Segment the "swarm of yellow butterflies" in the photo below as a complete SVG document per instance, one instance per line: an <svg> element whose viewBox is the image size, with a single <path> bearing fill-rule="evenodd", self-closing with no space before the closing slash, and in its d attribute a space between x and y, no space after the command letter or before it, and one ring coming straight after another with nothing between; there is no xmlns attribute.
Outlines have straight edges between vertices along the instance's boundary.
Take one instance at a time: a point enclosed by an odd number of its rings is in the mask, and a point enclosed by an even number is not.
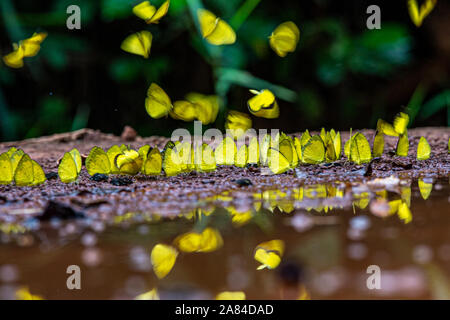
<svg viewBox="0 0 450 320"><path fill-rule="evenodd" d="M211 172L216 170L218 165L233 166L245 168L251 165L269 168L271 174L281 174L300 165L339 161L342 151L340 133L333 130L327 131L323 128L319 134L311 135L307 129L300 137L293 137L281 132L273 136L268 134L261 136L248 136L248 144L244 141L245 133L239 138L227 135L214 149L208 144L195 145L188 141L168 141L163 149L145 145L136 150L124 145L113 145L106 151L99 147L92 147L84 164L89 175L102 174L107 175L111 174L159 176L163 174L168 177L191 172ZM401 136L406 134L406 121L402 126L404 131L381 120L373 142L373 151L367 138L360 132L350 135L344 146L344 153L348 160L357 164L369 163L375 156L381 156L384 146L384 134L398 134L397 155L406 157L409 144L406 139L406 146L402 146ZM0 184L9 184L14 181L16 186L29 186L38 185L46 181L44 172L38 163L32 159L20 149L12 148L0 155ZM68 183L77 181L83 165L80 153L76 148L64 154L59 163L58 174L61 182ZM431 148L425 137L420 137L416 152L417 161L428 160L431 154ZM233 127L232 120L229 128Z"/></svg>
<svg viewBox="0 0 450 320"><path fill-rule="evenodd" d="M0 154L0 184L7 185L14 182L16 186L36 186L46 182L46 177L44 172L40 165L36 161L31 159L29 155L24 152L23 150L12 147L7 152Z"/></svg>

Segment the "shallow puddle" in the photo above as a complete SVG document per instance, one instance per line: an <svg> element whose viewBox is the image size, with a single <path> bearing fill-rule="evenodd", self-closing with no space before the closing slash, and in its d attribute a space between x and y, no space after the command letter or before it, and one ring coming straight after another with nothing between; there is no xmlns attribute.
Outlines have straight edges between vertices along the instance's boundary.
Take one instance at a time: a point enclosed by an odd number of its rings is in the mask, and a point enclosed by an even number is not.
<svg viewBox="0 0 450 320"><path fill-rule="evenodd" d="M361 185L342 184L307 186L291 190L269 190L254 194L243 191L225 193L196 203L193 210L187 209L171 212L170 219L157 213L129 213L116 217L108 223L89 219L41 222L33 218L14 219L0 223L0 299L14 299L19 288L27 287L31 293L47 299L131 299L156 287L161 299L212 299L221 291L243 291L248 299L331 299L410 298L415 299L450 298L450 204L448 180L392 181L384 178L379 184ZM159 280L153 272L150 257L151 249L158 243L172 245L180 251L173 268L165 278ZM216 231L223 240L209 244L208 252L185 252L174 239L183 234L202 231L208 228ZM284 240L285 249L277 268L257 270L260 264L254 257L256 246L274 239ZM78 265L81 269L81 290L69 290L65 284L69 275L66 271L69 265ZM369 289L366 282L372 274L366 271L372 265L379 267L381 278L380 289Z"/></svg>

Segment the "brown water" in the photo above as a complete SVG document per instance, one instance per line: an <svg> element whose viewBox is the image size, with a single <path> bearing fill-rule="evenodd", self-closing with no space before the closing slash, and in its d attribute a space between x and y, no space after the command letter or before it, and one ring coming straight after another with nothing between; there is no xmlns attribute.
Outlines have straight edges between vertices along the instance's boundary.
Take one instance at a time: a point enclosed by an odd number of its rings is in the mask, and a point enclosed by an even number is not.
<svg viewBox="0 0 450 320"><path fill-rule="evenodd" d="M189 212L174 213L171 218L164 218L154 213L131 213L117 217L109 223L87 219L38 223L36 219L24 218L20 224L1 223L0 228L0 299L14 299L19 288L26 286L30 292L46 299L129 299L157 287L161 299L213 299L220 291L243 291L248 299L295 299L306 292L313 299L403 299L450 299L450 188L447 180L432 181L425 179L419 187L417 182L403 181L399 184L384 181L383 186L351 185L342 184L310 186L293 190L273 190L255 194L243 192L226 193L197 204L199 208ZM193 230L200 231L207 227L217 229L223 239L223 245L210 253L180 253L172 270L164 279L157 279L151 267L150 252L157 243L172 244L176 236ZM259 264L254 258L255 247L260 243L279 238L286 244L280 265L274 269L257 270ZM78 265L81 269L81 290L69 290L66 286L67 275L66 270L69 265ZM378 265L381 271L381 289L369 290L365 282L370 275L366 271L369 265ZM404 204L408 210L399 212L394 209Z"/></svg>

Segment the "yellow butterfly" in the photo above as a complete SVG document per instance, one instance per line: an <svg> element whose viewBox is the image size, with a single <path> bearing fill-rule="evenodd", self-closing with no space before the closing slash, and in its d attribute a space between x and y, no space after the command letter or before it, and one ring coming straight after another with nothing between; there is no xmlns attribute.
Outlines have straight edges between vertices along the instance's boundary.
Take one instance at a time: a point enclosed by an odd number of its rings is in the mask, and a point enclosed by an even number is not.
<svg viewBox="0 0 450 320"><path fill-rule="evenodd" d="M425 160L429 159L431 152L431 148L429 144L425 138L423 137L421 137L417 148L417 160Z"/></svg>
<svg viewBox="0 0 450 320"><path fill-rule="evenodd" d="M268 161L268 151L272 143L272 139L270 135L268 134L266 134L263 138L260 145L260 160L262 165L267 165Z"/></svg>
<svg viewBox="0 0 450 320"><path fill-rule="evenodd" d="M219 145L215 150L215 154L216 164L221 165L234 165L235 163L235 158L237 151L237 147L234 141L231 137L225 137L225 139L223 139Z"/></svg>
<svg viewBox="0 0 450 320"><path fill-rule="evenodd" d="M345 142L344 147L344 153L347 158L350 159L350 147L353 136L352 133L352 128L350 128L350 135L349 139Z"/></svg>
<svg viewBox="0 0 450 320"><path fill-rule="evenodd" d="M25 153L21 158L15 170L14 177L15 184L18 186L35 186L44 183L46 180L45 174L41 167L37 162L33 160Z"/></svg>
<svg viewBox="0 0 450 320"><path fill-rule="evenodd" d="M230 214L232 217L232 224L235 226L239 227L244 225L248 223L253 217L252 210L250 209L242 212L238 211L235 207L231 206L227 207L226 208L226 209Z"/></svg>
<svg viewBox="0 0 450 320"><path fill-rule="evenodd" d="M13 174L14 176L17 167L21 159L25 154L23 150L19 149L11 148L8 152L9 155L10 153L10 158L12 169Z"/></svg>
<svg viewBox="0 0 450 320"><path fill-rule="evenodd" d="M119 172L119 167L118 169L115 163L115 160L118 155L122 153L123 149L117 145L113 145L108 149L106 153L108 157L110 164L110 173L114 174L118 174Z"/></svg>
<svg viewBox="0 0 450 320"><path fill-rule="evenodd" d="M412 220L412 214L407 204L408 203L402 202L399 205L397 213L398 217L406 224L411 222Z"/></svg>
<svg viewBox="0 0 450 320"><path fill-rule="evenodd" d="M404 132L406 133L400 135L399 138L396 149L396 155L399 156L405 157L408 155L409 147L409 142L407 132Z"/></svg>
<svg viewBox="0 0 450 320"><path fill-rule="evenodd" d="M73 149L69 152L66 152L63 157L58 167L58 175L63 183L67 183L74 182L77 178L81 170L82 162L80 153L77 149Z"/></svg>
<svg viewBox="0 0 450 320"><path fill-rule="evenodd" d="M197 106L193 103L189 101L182 100L180 101L175 101L173 104L173 108L169 113L172 118L178 120L182 120L188 122L193 121L196 119L197 113Z"/></svg>
<svg viewBox="0 0 450 320"><path fill-rule="evenodd" d="M302 148L300 139L298 137L294 137L294 140L293 140L296 153L297 153L297 158L298 156L299 161L303 162L302 157Z"/></svg>
<svg viewBox="0 0 450 320"><path fill-rule="evenodd" d="M422 23L426 16L428 16L435 6L437 2L437 0L425 0L420 7L420 11L416 0L408 0L408 6L409 14L413 23L418 27L419 27L423 24Z"/></svg>
<svg viewBox="0 0 450 320"><path fill-rule="evenodd" d="M400 135L402 135L406 133L407 126L409 122L409 118L408 114L401 112L394 118L393 126L395 131L396 132Z"/></svg>
<svg viewBox="0 0 450 320"><path fill-rule="evenodd" d="M144 20L148 24L155 23L153 24L158 24L160 19L166 15L170 4L170 0L166 0L158 9L148 1L144 1L137 5L133 7L132 12L138 17Z"/></svg>
<svg viewBox="0 0 450 320"><path fill-rule="evenodd" d="M406 203L409 208L411 205L411 187L409 186L403 186L400 191L402 200Z"/></svg>
<svg viewBox="0 0 450 320"><path fill-rule="evenodd" d="M278 118L279 114L279 107L274 94L268 89L264 89L260 91L254 90L250 90L255 96L249 99L247 103L250 112L256 116L265 118L269 119Z"/></svg>
<svg viewBox="0 0 450 320"><path fill-rule="evenodd" d="M150 151L146 153L145 160L143 160L142 172L146 175L160 175L162 170L162 156L158 148L154 147L149 150Z"/></svg>
<svg viewBox="0 0 450 320"><path fill-rule="evenodd" d="M204 9L199 9L197 12L198 17L202 36L208 42L213 45L226 45L233 44L236 40L236 35L234 31L229 24L224 21L209 11Z"/></svg>
<svg viewBox="0 0 450 320"><path fill-rule="evenodd" d="M341 149L341 143L342 145L341 139L340 132L335 133L333 129L330 131L331 137L332 141L333 139L333 144L337 160L340 159L342 150Z"/></svg>
<svg viewBox="0 0 450 320"><path fill-rule="evenodd" d="M204 143L203 143L201 147L201 154L196 153L195 159L195 165L196 171L201 172L210 172L216 170L216 162L215 155L213 150L208 144ZM198 158L201 156L201 159Z"/></svg>
<svg viewBox="0 0 450 320"><path fill-rule="evenodd" d="M320 134L320 136L322 139L322 140L324 143L325 145L328 141L327 140L328 137L329 139L329 136L327 136L327 133L325 129L325 128L322 127Z"/></svg>
<svg viewBox="0 0 450 320"><path fill-rule="evenodd" d="M157 288L155 288L147 292L141 294L135 297L134 300L160 300L160 299Z"/></svg>
<svg viewBox="0 0 450 320"><path fill-rule="evenodd" d="M308 130L306 129L304 133L302 134L300 139L299 140L296 136L294 139L294 145L297 152L298 157L299 161L304 162L303 159L302 149L307 143L311 138L311 137ZM340 150L340 145L339 148Z"/></svg>
<svg viewBox="0 0 450 320"><path fill-rule="evenodd" d="M178 251L173 247L168 245L162 244L156 244L153 248L151 254L151 261L155 275L160 279L165 278L172 269L176 261L178 255Z"/></svg>
<svg viewBox="0 0 450 320"><path fill-rule="evenodd" d="M43 298L42 296L33 294L30 292L28 287L20 287L16 292L16 299L19 300L43 300Z"/></svg>
<svg viewBox="0 0 450 320"><path fill-rule="evenodd" d="M194 93L190 93L186 96L186 100L193 103L195 107L195 117L205 125L212 123L216 120L218 114L219 108L219 97L215 95L205 95L198 93L192 92Z"/></svg>
<svg viewBox="0 0 450 320"><path fill-rule="evenodd" d="M246 131L252 127L252 122L251 118L247 114L232 110L228 113L225 125L225 129L229 130L231 135L236 139L240 138Z"/></svg>
<svg viewBox="0 0 450 320"><path fill-rule="evenodd" d="M255 135L250 141L248 148L248 163L251 164L257 164L257 166L260 162L260 154L258 138Z"/></svg>
<svg viewBox="0 0 450 320"><path fill-rule="evenodd" d="M7 185L11 183L13 179L13 173L11 161L9 156L7 152L0 154L0 185Z"/></svg>
<svg viewBox="0 0 450 320"><path fill-rule="evenodd" d="M268 166L272 173L275 174L279 174L283 173L287 171L291 168L290 162L284 154L279 150L275 148L269 147L267 155L268 159Z"/></svg>
<svg viewBox="0 0 450 320"><path fill-rule="evenodd" d="M176 147L175 147L180 159L181 163L180 162L182 172L189 172L193 170L194 169L193 158L192 151L193 153L192 145L190 142L184 141L186 142L181 142L177 141L175 144Z"/></svg>
<svg viewBox="0 0 450 320"><path fill-rule="evenodd" d="M292 138L284 133L281 133L280 136L279 148L280 152L284 155L289 162L291 168L295 168L298 164L299 160L298 155L295 149L294 142Z"/></svg>
<svg viewBox="0 0 450 320"><path fill-rule="evenodd" d="M245 300L246 298L246 296L244 292L240 291L223 291L225 292L221 292L216 295L215 300Z"/></svg>
<svg viewBox="0 0 450 320"><path fill-rule="evenodd" d="M374 140L373 143L373 148L372 153L373 157L378 157L382 156L384 149L384 135L381 131L377 130L375 134Z"/></svg>
<svg viewBox="0 0 450 320"><path fill-rule="evenodd" d="M426 201L431 193L433 187L433 183L429 183L424 181L424 179L420 178L418 181L419 190L423 199Z"/></svg>
<svg viewBox="0 0 450 320"><path fill-rule="evenodd" d="M304 133L302 135L300 139L301 145L304 146L311 138L311 136L307 128Z"/></svg>
<svg viewBox="0 0 450 320"><path fill-rule="evenodd" d="M171 177L169 176L174 176L183 172L181 163L182 163L177 150L174 143L170 141L166 144L166 145L163 151L163 159L162 168L163 168L166 175L166 176Z"/></svg>
<svg viewBox="0 0 450 320"><path fill-rule="evenodd" d="M145 100L145 107L148 114L153 118L158 119L163 117L167 117L167 116L172 109L173 108L172 103L169 97L160 86L155 83L152 83L149 88L147 92L147 97Z"/></svg>
<svg viewBox="0 0 450 320"><path fill-rule="evenodd" d="M24 66L23 57L24 59L24 49L22 46L18 46L15 44L13 44L14 51L4 56L3 59L4 63L8 66L12 68L20 68Z"/></svg>
<svg viewBox="0 0 450 320"><path fill-rule="evenodd" d="M19 46L22 46L24 50L23 51L23 56L26 57L32 57L36 55L40 50L40 44L46 39L47 35L47 33L43 32L39 33L34 33L31 37L24 40L19 43Z"/></svg>
<svg viewBox="0 0 450 320"><path fill-rule="evenodd" d="M121 45L121 49L127 52L138 55L142 56L147 59L149 56L152 43L152 36L151 32L147 31L141 31L130 35L124 39Z"/></svg>
<svg viewBox="0 0 450 320"><path fill-rule="evenodd" d="M257 261L262 264L256 270L260 270L265 268L272 269L276 268L280 263L284 252L284 241L276 239L278 240L273 240L265 242L258 244L255 250L254 257Z"/></svg>
<svg viewBox="0 0 450 320"><path fill-rule="evenodd" d="M341 144L340 133L335 134L337 133L332 129L330 131L325 133L325 129L321 134L321 138L323 139L326 151L326 160L329 161L334 161L339 159L340 158L341 148Z"/></svg>
<svg viewBox="0 0 450 320"><path fill-rule="evenodd" d="M294 22L289 21L281 24L274 30L272 34L269 38L269 42L272 49L281 57L285 57L289 52L294 52L297 46L300 36L300 32L298 28Z"/></svg>
<svg viewBox="0 0 450 320"><path fill-rule="evenodd" d="M88 174L92 176L97 173L102 174L109 174L111 171L111 165L108 156L104 150L98 147L93 147L90 152L86 159L85 166Z"/></svg>
<svg viewBox="0 0 450 320"><path fill-rule="evenodd" d="M322 138L318 135L313 135L309 140L309 141L302 145L302 159L303 163L314 164L322 163L325 159L325 147Z"/></svg>
<svg viewBox="0 0 450 320"><path fill-rule="evenodd" d="M135 175L140 172L142 167L143 161L138 152L132 149L127 149L122 151L120 154L116 155L114 162L116 167L119 169L119 173L122 174Z"/></svg>
<svg viewBox="0 0 450 320"><path fill-rule="evenodd" d="M40 48L40 44L44 41L47 36L47 33L34 33L33 36L27 39L20 41L19 44L13 43L13 52L8 54L3 57L3 60L7 66L14 68L19 68L23 67L24 63L23 62L23 58L28 57L33 57L39 52Z"/></svg>
<svg viewBox="0 0 450 320"><path fill-rule="evenodd" d="M351 138L350 143L350 160L354 162L359 165L360 164L370 162L372 153L371 150L370 145L366 138L363 134L358 132Z"/></svg>
<svg viewBox="0 0 450 320"><path fill-rule="evenodd" d="M395 130L393 126L389 123L381 119L379 119L377 123L377 131L379 131L379 132L389 136L397 136L399 135Z"/></svg>
<svg viewBox="0 0 450 320"><path fill-rule="evenodd" d="M151 149L150 145L142 145L138 150L138 152L144 163L147 159L147 156ZM143 173L143 170L142 171Z"/></svg>
<svg viewBox="0 0 450 320"><path fill-rule="evenodd" d="M239 167L243 168L247 165L248 161L248 156L249 154L248 147L245 143L244 145L242 145L236 154L235 163L236 166Z"/></svg>
<svg viewBox="0 0 450 320"><path fill-rule="evenodd" d="M194 232L189 232L181 235L176 238L174 242L178 247L180 251L189 253L196 252L210 252L215 251L222 247L223 243L223 240L218 230L210 227L208 227L200 233Z"/></svg>

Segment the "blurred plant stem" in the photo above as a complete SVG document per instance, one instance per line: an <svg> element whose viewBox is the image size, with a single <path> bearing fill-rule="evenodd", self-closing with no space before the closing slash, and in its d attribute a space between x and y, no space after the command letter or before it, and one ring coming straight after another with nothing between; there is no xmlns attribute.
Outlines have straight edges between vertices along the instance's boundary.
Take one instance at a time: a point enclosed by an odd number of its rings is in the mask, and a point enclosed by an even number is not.
<svg viewBox="0 0 450 320"><path fill-rule="evenodd" d="M236 32L238 30L257 6L260 2L262 0L245 0L244 2L237 11L231 19L230 24Z"/></svg>
<svg viewBox="0 0 450 320"><path fill-rule="evenodd" d="M15 140L16 138L16 132L14 124L14 122L9 111L8 110L6 102L3 95L3 92L0 88L0 123L1 133L3 137L4 140L8 141Z"/></svg>
<svg viewBox="0 0 450 320"><path fill-rule="evenodd" d="M15 41L19 40L24 38L24 33L19 22L17 18L16 12L12 3L11 0L2 0L0 3L0 9L2 16L3 21L4 19L4 24L11 39Z"/></svg>
<svg viewBox="0 0 450 320"><path fill-rule="evenodd" d="M427 92L427 85L423 84L424 83L419 83L409 101L407 106L408 112L410 119L410 126L413 124L416 117L421 107Z"/></svg>
<svg viewBox="0 0 450 320"><path fill-rule="evenodd" d="M219 92L224 90L228 90L229 84L234 84L253 89L268 89L274 92L276 96L283 100L290 102L295 102L297 98L297 93L293 91L282 86L276 85L271 83L267 81L256 77L246 71L236 69L228 68L220 68L217 73L218 78L221 83L217 85Z"/></svg>

